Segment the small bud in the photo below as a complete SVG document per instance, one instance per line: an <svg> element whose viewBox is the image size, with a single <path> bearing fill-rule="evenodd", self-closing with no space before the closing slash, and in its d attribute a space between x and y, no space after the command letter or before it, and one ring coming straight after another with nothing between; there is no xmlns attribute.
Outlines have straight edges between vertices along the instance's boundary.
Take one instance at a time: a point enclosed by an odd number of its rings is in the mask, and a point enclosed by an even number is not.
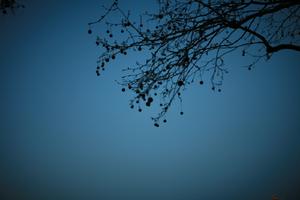
<svg viewBox="0 0 300 200"><path fill-rule="evenodd" d="M151 102L149 103L153 102L153 98L151 97L149 97L148 100L148 102Z"/></svg>
<svg viewBox="0 0 300 200"><path fill-rule="evenodd" d="M184 82L181 80L180 79L177 83L179 87L180 86L184 85Z"/></svg>

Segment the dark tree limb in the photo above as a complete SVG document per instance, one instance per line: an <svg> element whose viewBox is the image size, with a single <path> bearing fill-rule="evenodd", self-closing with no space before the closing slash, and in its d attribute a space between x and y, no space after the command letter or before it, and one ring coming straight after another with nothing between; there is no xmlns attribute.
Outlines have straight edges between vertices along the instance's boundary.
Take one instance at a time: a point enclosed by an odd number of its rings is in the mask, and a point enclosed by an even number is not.
<svg viewBox="0 0 300 200"><path fill-rule="evenodd" d="M245 66L250 70L263 58L271 58L272 54L284 50L300 51L300 1L288 0L242 0L238 1L200 0L159 0L159 9L157 13L140 15L140 21L133 21L129 12L125 12L120 8L117 0L115 0L96 21L89 23L90 28L95 28L96 24L103 23L107 26L106 36L97 36L96 44L105 48L98 60L97 75L102 74L108 63L118 57L133 52L142 52L149 57L142 63L136 63L136 65L124 69L124 75L119 83L123 87L122 92L126 88L132 91L134 95L130 102L131 108L137 108L139 112L155 103L160 106L161 110L157 116L152 118L157 126L172 105L174 101L178 100L181 106L182 100L182 93L187 89L189 85L197 81L200 85L204 84L205 75L210 76L210 84L213 91L221 91L224 76L228 71L228 67L225 61L227 56L234 52L240 52L241 56L253 57L253 61ZM110 21L109 16L113 14L121 16L119 22ZM119 31L121 39L112 36Z"/></svg>
<svg viewBox="0 0 300 200"><path fill-rule="evenodd" d="M15 0L0 0L0 9L2 12L2 14L7 14L7 11L10 10L14 13L14 9L21 8L25 8L25 6L17 1Z"/></svg>

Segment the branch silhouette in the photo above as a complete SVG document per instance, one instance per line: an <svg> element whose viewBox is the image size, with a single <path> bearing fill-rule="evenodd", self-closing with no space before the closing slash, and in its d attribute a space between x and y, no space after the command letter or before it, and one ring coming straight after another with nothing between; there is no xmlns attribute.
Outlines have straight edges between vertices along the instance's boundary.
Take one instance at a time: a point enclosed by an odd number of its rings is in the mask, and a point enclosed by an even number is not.
<svg viewBox="0 0 300 200"><path fill-rule="evenodd" d="M191 84L197 82L201 85L204 85L203 76L209 73L211 89L220 92L224 76L228 71L225 64L226 57L234 52L240 52L241 56L251 57L253 61L243 66L250 70L262 59L270 59L274 53L285 50L300 51L300 1L286 0L274 0L270 1L258 0L241 0L237 1L215 0L196 0L192 1L186 0L158 0L159 8L157 13L149 13L141 14L139 21L132 21L130 11L126 12L121 9L117 0L115 0L108 8L104 7L105 12L98 20L89 23L88 33L92 35L92 29L99 24L104 24L107 29L107 36L97 36L96 44L104 48L104 52L99 56L96 73L99 76L109 63L121 55L126 55L132 51L141 52L145 55L149 55L144 63L138 63L134 66L124 69L125 74L119 84L123 86L122 91L129 90L133 91L134 97L130 101L130 108L137 108L141 112L143 107L149 107L155 102L159 103L161 110L158 115L152 118L154 125L158 127L161 121L166 122L165 116L175 99L182 103L182 92ZM110 21L110 15L120 15L120 20L116 22ZM115 31L118 37L114 37Z"/></svg>
<svg viewBox="0 0 300 200"><path fill-rule="evenodd" d="M19 3L15 0L0 0L0 10L1 10L3 14L7 14L7 11L10 10L11 10L12 13L14 13L14 10L18 8L25 8L25 6Z"/></svg>

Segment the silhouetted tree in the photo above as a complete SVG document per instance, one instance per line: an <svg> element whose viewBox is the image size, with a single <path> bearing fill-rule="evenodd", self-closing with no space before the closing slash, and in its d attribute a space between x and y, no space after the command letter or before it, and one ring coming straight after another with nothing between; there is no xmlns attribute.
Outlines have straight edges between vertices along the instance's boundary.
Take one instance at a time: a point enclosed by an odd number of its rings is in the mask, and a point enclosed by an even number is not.
<svg viewBox="0 0 300 200"><path fill-rule="evenodd" d="M134 66L124 69L125 74L120 83L123 87L122 92L127 88L135 93L130 102L131 109L137 107L141 113L143 105L148 107L157 102L161 106L161 110L157 116L152 118L155 126L159 126L159 121L163 118L176 98L182 103L181 93L190 83L204 84L203 75L210 74L210 85L212 90L220 92L224 75L227 71L225 60L226 56L234 51L240 52L240 56L249 56L254 59L244 67L251 70L255 64L263 58L269 59L274 53L284 50L300 51L299 41L300 29L300 1L292 0L238 0L234 1L220 0L158 0L159 10L154 14L147 13L140 15L140 20L132 21L130 12L125 12L120 8L117 0L115 0L108 8L104 7L105 12L98 20L90 23L88 33L92 34L92 29L96 24L103 23L107 26L107 36L97 36L96 44L101 46L106 50L99 56L96 74L100 75L110 61L122 54L126 55L132 51L142 52L149 57L142 63L138 63ZM112 22L108 15L117 13L121 16L119 22Z"/></svg>
<svg viewBox="0 0 300 200"><path fill-rule="evenodd" d="M24 8L25 6L19 3L15 0L0 0L0 10L1 10L3 14L7 14L7 11L10 10L13 12L14 12L14 9L19 8Z"/></svg>

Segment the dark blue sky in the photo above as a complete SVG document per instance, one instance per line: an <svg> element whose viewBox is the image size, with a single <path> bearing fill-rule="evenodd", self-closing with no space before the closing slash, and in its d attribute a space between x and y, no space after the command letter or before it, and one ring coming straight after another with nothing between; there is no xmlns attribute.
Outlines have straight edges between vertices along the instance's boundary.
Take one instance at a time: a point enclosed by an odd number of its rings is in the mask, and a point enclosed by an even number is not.
<svg viewBox="0 0 300 200"><path fill-rule="evenodd" d="M184 94L183 108L186 115L179 116L180 108L174 104L168 115L168 123L160 128L154 127L150 117L159 110L152 110L140 113L130 109L128 105L129 95L122 93L115 80L120 78L121 68L127 64L135 63L135 55L116 60L100 78L95 75L96 60L101 51L95 44L95 35L87 35L87 23L94 20L101 15L101 4L109 5L109 1L49 1L24 1L26 8L17 10L15 15L1 15L0 20L0 147L0 199L89 199L114 200L161 199L165 200L270 199L273 194L278 194L281 199L300 199L299 189L300 181L300 88L300 53L285 51L276 54L267 62L260 62L252 72L238 66L244 62L240 56L233 55L232 60L228 60L230 72L225 78L221 93L212 92L209 85L200 86L191 86ZM145 9L155 9L156 1L120 1L123 7L137 11Z"/></svg>

